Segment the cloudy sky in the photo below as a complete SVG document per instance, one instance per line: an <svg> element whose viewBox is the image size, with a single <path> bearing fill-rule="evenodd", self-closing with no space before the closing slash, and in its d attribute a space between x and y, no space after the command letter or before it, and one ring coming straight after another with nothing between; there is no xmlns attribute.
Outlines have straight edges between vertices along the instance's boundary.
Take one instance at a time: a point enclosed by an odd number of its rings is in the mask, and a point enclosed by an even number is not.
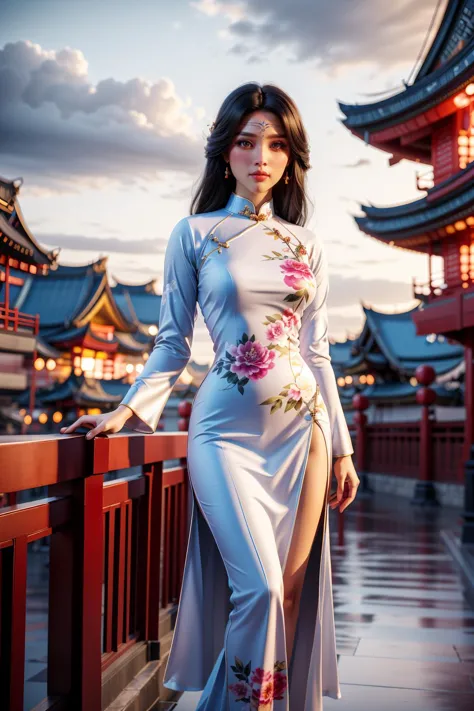
<svg viewBox="0 0 474 711"><path fill-rule="evenodd" d="M384 246L359 232L353 220L361 202L386 206L422 197L415 187L415 174L428 168L404 161L389 169L387 154L366 146L342 127L337 101L368 103L379 94L396 90L411 76L434 12L437 0L399 0L395 3L367 0L143 0L2 0L0 43L0 176L25 178L19 197L29 225L42 243L61 247L61 261L70 264L85 263L107 253L112 276L137 284L156 276L160 288L164 253L171 227L189 211L191 195L203 169L205 137L224 97L238 85L250 81L277 83L296 100L310 137L312 169L309 174L309 197L315 207L309 223L326 241L330 268L330 333L337 341L356 334L362 323L361 302L386 311L398 311L414 306L411 296L411 278L427 279L426 257ZM213 357L208 335L200 315L192 356L203 362ZM435 30L445 5L443 1L434 25Z"/></svg>

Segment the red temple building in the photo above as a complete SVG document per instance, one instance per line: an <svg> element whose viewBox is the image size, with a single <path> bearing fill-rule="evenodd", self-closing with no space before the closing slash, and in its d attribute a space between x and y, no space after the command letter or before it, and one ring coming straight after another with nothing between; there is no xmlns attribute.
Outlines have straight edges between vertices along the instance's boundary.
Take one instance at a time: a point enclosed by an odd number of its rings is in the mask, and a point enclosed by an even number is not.
<svg viewBox="0 0 474 711"><path fill-rule="evenodd" d="M39 355L49 355L43 349L39 334L40 322L35 309L29 311L15 301L14 292L27 280L35 275L46 275L51 268L55 269L58 250L49 251L40 246L29 229L19 205L18 194L23 181L19 178L15 180L9 180L0 177L0 405L7 406L11 405L13 399L29 385L32 399L28 406L32 409L35 387L34 371L27 367Z"/></svg>
<svg viewBox="0 0 474 711"><path fill-rule="evenodd" d="M414 503L435 503L434 478L446 475L453 457L464 466L464 518L461 541L464 545L474 542L474 261L474 0L449 0L441 23L412 84L406 84L403 91L373 103L362 105L338 104L345 115L343 123L356 136L373 146L390 154L390 166L406 159L432 166L431 173L417 176L417 186L425 195L409 203L386 207L362 205L363 216L355 218L360 229L368 235L388 245L426 254L428 258L428 282L424 284L413 283L413 296L420 301L412 316L417 334L426 338L443 337L464 348L464 397L465 421L462 425L462 448L456 452L455 433L451 432L452 453L439 470L439 461L432 453L439 444L440 428L429 409L436 400L436 393L428 387L437 373L429 367L420 372L421 384L419 401L423 408L419 434L425 450L420 459L421 477L415 490ZM441 274L432 269L435 256L442 265Z"/></svg>
<svg viewBox="0 0 474 711"><path fill-rule="evenodd" d="M390 166L405 158L433 167L423 186L420 178L417 186L425 193L421 198L409 203L390 207L362 206L364 215L355 219L361 231L386 244L426 254L428 258L429 280L427 284L413 284L413 294L421 303L412 315L418 335L439 334L463 346L465 359L464 393L466 414L465 437L465 459L474 440L474 384L473 361L474 335L474 2L470 0L450 0L439 28L413 83L397 94L375 103L360 105L339 104L345 116L344 125L355 135L369 144L390 154ZM441 257L443 266L442 274L435 273L432 267L433 257Z"/></svg>
<svg viewBox="0 0 474 711"><path fill-rule="evenodd" d="M0 181L0 431L14 433L28 429L32 432L57 431L60 421L71 421L81 414L96 414L116 406L143 367L158 331L161 295L157 294L155 280L139 285L131 285L116 281L115 287L110 285L106 257L86 265L70 266L57 263L57 251L49 252L41 248L28 229L18 204L19 181ZM171 400L169 411L177 413L178 399L194 393L203 377L197 364L190 364L189 370L183 374L176 386L177 398Z"/></svg>

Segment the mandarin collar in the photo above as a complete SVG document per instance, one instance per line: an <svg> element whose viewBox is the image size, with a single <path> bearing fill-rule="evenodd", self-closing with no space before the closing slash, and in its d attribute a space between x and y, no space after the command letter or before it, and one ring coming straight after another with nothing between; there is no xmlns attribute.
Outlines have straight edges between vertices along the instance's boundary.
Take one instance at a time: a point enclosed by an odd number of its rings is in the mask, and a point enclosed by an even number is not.
<svg viewBox="0 0 474 711"><path fill-rule="evenodd" d="M252 201L239 195L234 192L232 192L229 198L225 209L232 214L238 214L246 208L251 210L252 213L260 215L265 215L269 218L273 216L273 199L265 202L261 205L260 210L256 213L255 205Z"/></svg>

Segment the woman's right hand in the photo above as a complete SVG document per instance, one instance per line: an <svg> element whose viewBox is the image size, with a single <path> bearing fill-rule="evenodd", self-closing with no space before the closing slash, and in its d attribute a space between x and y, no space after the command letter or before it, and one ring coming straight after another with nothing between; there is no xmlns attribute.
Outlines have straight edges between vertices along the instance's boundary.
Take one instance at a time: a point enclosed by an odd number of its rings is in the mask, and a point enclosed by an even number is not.
<svg viewBox="0 0 474 711"><path fill-rule="evenodd" d="M60 432L64 434L70 434L80 427L91 427L90 431L86 434L86 438L90 439L99 434L103 434L108 432L113 433L117 433L122 429L126 422L133 414L132 410L124 405L119 405L118 408L108 413L97 415L85 415L80 417L68 427L61 427Z"/></svg>

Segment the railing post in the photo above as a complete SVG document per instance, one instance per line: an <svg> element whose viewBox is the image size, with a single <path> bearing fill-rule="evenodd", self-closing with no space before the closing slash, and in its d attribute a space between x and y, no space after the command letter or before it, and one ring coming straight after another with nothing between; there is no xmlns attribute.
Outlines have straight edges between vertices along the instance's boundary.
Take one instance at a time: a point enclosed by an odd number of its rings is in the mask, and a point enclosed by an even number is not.
<svg viewBox="0 0 474 711"><path fill-rule="evenodd" d="M416 394L416 401L421 407L420 434L420 476L416 484L411 504L435 506L439 506L436 491L433 480L433 467L432 460L433 450L432 421L429 408L436 401L436 394L434 390L428 387L435 379L436 374L433 368L427 365L419 365L415 372L416 379L423 387L419 388Z"/></svg>
<svg viewBox="0 0 474 711"><path fill-rule="evenodd" d="M374 492L370 485L367 472L367 461L368 457L367 444L367 417L364 411L369 407L369 399L360 392L353 396L352 403L353 407L356 411L353 418L356 426L356 444L355 448L357 471L360 480L360 484L357 495L372 495Z"/></svg>
<svg viewBox="0 0 474 711"><path fill-rule="evenodd" d="M101 711L101 662L102 646L101 633L103 562L103 472L108 471L108 439L98 438L84 444L87 449L87 463L84 478L51 486L50 495L68 495L72 497L73 507L73 520L68 530L55 532L52 536L50 556L50 586L48 652L48 695L67 696L70 711Z"/></svg>
<svg viewBox="0 0 474 711"><path fill-rule="evenodd" d="M146 494L140 500L138 506L137 559L137 578L138 582L136 602L137 628L142 639L150 642L150 652L151 658L159 659L160 582L161 570L162 518L163 486L163 462L144 466L143 471L146 481Z"/></svg>
<svg viewBox="0 0 474 711"><path fill-rule="evenodd" d="M0 700L6 704L5 708L9 711L23 711L24 692L25 644L27 554L27 539L25 535L13 540L13 545L0 551L0 618L2 622L0 633Z"/></svg>

